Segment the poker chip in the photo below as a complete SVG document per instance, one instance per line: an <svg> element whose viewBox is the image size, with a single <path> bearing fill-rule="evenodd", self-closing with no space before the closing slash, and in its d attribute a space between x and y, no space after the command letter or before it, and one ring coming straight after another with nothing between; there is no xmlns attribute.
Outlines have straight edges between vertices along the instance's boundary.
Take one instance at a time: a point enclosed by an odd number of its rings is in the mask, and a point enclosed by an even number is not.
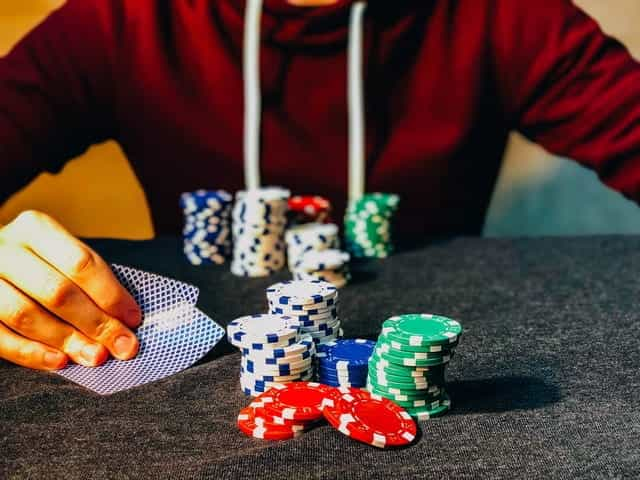
<svg viewBox="0 0 640 480"><path fill-rule="evenodd" d="M288 342L292 339L298 339L299 325L295 318L281 315L260 314L256 314L238 318L230 323L227 328L228 335L234 345L241 346L263 342L267 344L273 344L277 346L281 346L283 342Z"/></svg>
<svg viewBox="0 0 640 480"><path fill-rule="evenodd" d="M357 388L339 387L340 396L330 404L326 404L323 409L324 416L331 425L345 435L361 442L380 448L407 445L414 441L417 433L417 427L411 416L402 408L388 399Z"/></svg>
<svg viewBox="0 0 640 480"><path fill-rule="evenodd" d="M385 258L393 252L392 231L392 222L399 205L399 196L394 194L378 193L365 195L349 204L345 213L344 226L345 248L355 258Z"/></svg>
<svg viewBox="0 0 640 480"><path fill-rule="evenodd" d="M184 215L183 240L183 251L187 259L192 265L223 264L231 254L231 235L230 220L232 196L224 190L211 191L207 190L198 190L194 192L186 192L181 195L179 203Z"/></svg>
<svg viewBox="0 0 640 480"><path fill-rule="evenodd" d="M287 247L288 269L293 273L300 264L303 254L310 251L322 251L330 249L336 249L340 247L339 234L339 229L337 225L333 224L307 223L309 224L300 225L289 228L285 234L285 239Z"/></svg>
<svg viewBox="0 0 640 480"><path fill-rule="evenodd" d="M267 412L282 418L291 420L310 421L318 420L322 418L322 410L325 403L325 399L334 392L330 387L313 382L296 382L282 385L276 385L270 391L259 397L260 401L264 402L264 407Z"/></svg>
<svg viewBox="0 0 640 480"><path fill-rule="evenodd" d="M271 314L285 314L297 320L299 327L299 331L303 334L309 335L315 344L320 344L335 340L340 337L341 325L338 309L338 293L337 288L328 283L316 280L308 281L290 281L277 283L267 288L266 293Z"/></svg>
<svg viewBox="0 0 640 480"><path fill-rule="evenodd" d="M277 375L287 375L311 369L312 361L311 357L308 358L299 362L293 362L271 365L260 362L259 360L243 357L241 361L241 367L246 369L246 371L253 374Z"/></svg>
<svg viewBox="0 0 640 480"><path fill-rule="evenodd" d="M251 372L241 366L241 372L244 379L255 385L260 385L265 386L271 383L277 383L292 382L304 378L310 378L313 373L310 365L309 368L287 375L276 375L277 372L272 372L275 374L266 374L262 372Z"/></svg>
<svg viewBox="0 0 640 480"><path fill-rule="evenodd" d="M374 350L368 362L367 389L374 393L385 397L406 408L409 415L421 420L436 417L445 413L450 409L450 399L445 388L445 368L454 356L462 333L462 327L459 322L442 316L426 314L406 314L389 318L384 322Z"/></svg>
<svg viewBox="0 0 640 480"><path fill-rule="evenodd" d="M304 381L311 380L314 374L313 359L315 352L315 339L309 334L300 334L298 322L293 317L271 314L256 314L238 318L227 325L228 341L241 350L240 373L240 388L246 395L257 396L276 385L293 381Z"/></svg>
<svg viewBox="0 0 640 480"><path fill-rule="evenodd" d="M294 196L289 199L288 205L291 216L292 223L297 224L305 224L309 222L313 222L326 223L330 221L331 205L327 199L319 196Z"/></svg>
<svg viewBox="0 0 640 480"><path fill-rule="evenodd" d="M389 318L384 322L382 331L387 337L400 343L404 343L411 346L419 346L448 345L457 342L462 332L462 328L459 322L442 316L426 314L407 314Z"/></svg>
<svg viewBox="0 0 640 480"><path fill-rule="evenodd" d="M282 359L285 361L289 358L311 354L315 354L315 345L311 336L303 334L298 339L292 338L288 346L279 347L272 345L266 345L263 343L253 343L249 346L241 347L241 353L244 355L250 355L254 358L259 359L273 359L275 363L279 363L275 360Z"/></svg>
<svg viewBox="0 0 640 480"><path fill-rule="evenodd" d="M231 265L231 272L238 276L256 277L267 276L278 271L284 267L286 252L284 238L284 234L287 224L288 200L290 196L290 191L277 187L268 187L254 190L236 192L236 201L232 211L232 232L234 237L233 248L233 259Z"/></svg>
<svg viewBox="0 0 640 480"><path fill-rule="evenodd" d="M434 408L430 408L429 406L421 407L413 407L415 408L408 407L404 409L414 418L420 421L426 420L444 415L446 413L451 409L451 402L448 394L444 392L438 406Z"/></svg>
<svg viewBox="0 0 640 480"><path fill-rule="evenodd" d="M319 382L331 385L361 387L365 387L368 370L368 363L375 346L375 342L363 339L344 339L318 345L316 354L317 376Z"/></svg>
<svg viewBox="0 0 640 480"><path fill-rule="evenodd" d="M384 343L385 347L391 349L392 351L407 352L416 352L439 353L455 349L458 345L458 341L456 341L442 345L414 346L404 343L396 341L384 334L384 328L380 335L380 340Z"/></svg>
<svg viewBox="0 0 640 480"><path fill-rule="evenodd" d="M294 280L319 280L324 281L333 285L337 288L342 288L348 283L351 278L349 267L349 263L350 257L348 253L334 249L319 251L311 250L303 253L292 272Z"/></svg>
<svg viewBox="0 0 640 480"><path fill-rule="evenodd" d="M268 299L279 305L315 306L325 304L328 306L333 304L338 296L337 289L333 286L325 282L319 281L311 281L307 282L299 281L289 281L277 283L271 286L267 289L267 295Z"/></svg>
<svg viewBox="0 0 640 480"><path fill-rule="evenodd" d="M250 437L269 440L286 440L298 437L303 433L304 427L296 424L290 425L280 425L272 423L261 417L256 417L253 409L248 407L241 410L237 420L237 424L240 430Z"/></svg>

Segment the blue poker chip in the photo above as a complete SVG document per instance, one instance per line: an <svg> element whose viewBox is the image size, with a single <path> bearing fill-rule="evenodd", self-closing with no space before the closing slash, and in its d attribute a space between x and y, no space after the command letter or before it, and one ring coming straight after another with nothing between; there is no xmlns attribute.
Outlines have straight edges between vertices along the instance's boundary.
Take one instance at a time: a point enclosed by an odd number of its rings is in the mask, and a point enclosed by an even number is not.
<svg viewBox="0 0 640 480"><path fill-rule="evenodd" d="M331 374L338 375L362 375L368 373L368 366L351 366L344 368L336 368L335 366L317 361L316 360L315 364L318 370L324 372Z"/></svg>
<svg viewBox="0 0 640 480"><path fill-rule="evenodd" d="M317 368L316 370L319 376L323 376L330 377L337 379L341 378L350 379L366 379L368 374L368 370L359 372L341 372L333 371L321 368Z"/></svg>
<svg viewBox="0 0 640 480"><path fill-rule="evenodd" d="M363 367L368 366L368 362L373 353L376 343L370 340L360 339L343 339L318 345L317 350L319 363L324 366L330 366L334 368L343 369L351 367Z"/></svg>
<svg viewBox="0 0 640 480"><path fill-rule="evenodd" d="M325 379L319 379L318 382L325 385L336 387L343 387L364 388L366 385L366 380L363 382L353 382L337 381Z"/></svg>
<svg viewBox="0 0 640 480"><path fill-rule="evenodd" d="M338 383L342 382L346 382L354 384L356 383L361 384L365 384L367 381L367 376L357 377L340 377L323 374L317 374L318 378L323 384L325 381Z"/></svg>

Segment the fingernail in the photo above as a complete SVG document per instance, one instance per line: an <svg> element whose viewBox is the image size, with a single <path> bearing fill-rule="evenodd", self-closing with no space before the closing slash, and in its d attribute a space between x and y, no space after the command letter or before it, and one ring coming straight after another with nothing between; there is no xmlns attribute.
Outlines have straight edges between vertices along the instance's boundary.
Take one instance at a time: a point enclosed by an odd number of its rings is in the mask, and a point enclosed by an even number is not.
<svg viewBox="0 0 640 480"><path fill-rule="evenodd" d="M137 347L137 341L134 337L127 335L120 335L114 342L114 349L116 353L120 356L125 357L129 357L134 351Z"/></svg>
<svg viewBox="0 0 640 480"><path fill-rule="evenodd" d="M84 360L91 364L97 363L100 351L100 347L98 345L86 344L81 350L80 354Z"/></svg>
<svg viewBox="0 0 640 480"><path fill-rule="evenodd" d="M60 369L65 366L66 362L66 356L59 352L52 351L48 351L44 353L43 358L45 365L51 368L56 369Z"/></svg>
<svg viewBox="0 0 640 480"><path fill-rule="evenodd" d="M126 313L127 324L133 326L137 326L141 323L142 319L141 311L138 309L131 309Z"/></svg>

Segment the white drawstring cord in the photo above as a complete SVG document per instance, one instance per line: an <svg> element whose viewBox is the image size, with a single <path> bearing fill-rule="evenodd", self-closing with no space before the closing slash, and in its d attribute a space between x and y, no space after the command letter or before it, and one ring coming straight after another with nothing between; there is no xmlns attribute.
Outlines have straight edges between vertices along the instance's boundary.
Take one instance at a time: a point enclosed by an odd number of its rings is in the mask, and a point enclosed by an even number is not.
<svg viewBox="0 0 640 480"><path fill-rule="evenodd" d="M247 0L245 17L243 66L244 74L244 100L245 104L244 115L244 163L245 189L255 189L260 187L260 139L261 117L260 60L260 48L262 0Z"/></svg>
<svg viewBox="0 0 640 480"><path fill-rule="evenodd" d="M348 90L349 112L349 164L348 179L349 201L353 201L362 197L365 191L365 160L366 156L365 135L365 120L363 76L363 46L364 14L366 7L365 2L357 2L352 6L350 22L348 56Z"/></svg>
<svg viewBox="0 0 640 480"><path fill-rule="evenodd" d="M260 33L262 6L262 0L247 0L245 19L243 64L244 68L244 99L245 103L244 122L244 163L245 185L247 189L260 188L260 134L261 112L260 69ZM348 53L348 97L349 119L349 143L348 188L350 202L359 198L365 193L365 121L363 75L363 39L365 2L359 1L354 4L351 11Z"/></svg>

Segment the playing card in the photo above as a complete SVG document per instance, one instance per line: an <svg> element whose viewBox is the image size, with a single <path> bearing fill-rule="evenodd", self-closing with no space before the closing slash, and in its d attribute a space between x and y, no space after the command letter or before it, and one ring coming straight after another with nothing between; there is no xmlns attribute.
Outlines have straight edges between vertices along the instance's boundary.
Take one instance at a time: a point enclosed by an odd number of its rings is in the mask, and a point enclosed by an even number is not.
<svg viewBox="0 0 640 480"><path fill-rule="evenodd" d="M78 365L71 365L56 373L101 395L106 395L155 381L182 371L195 363L216 345L224 335L224 329L202 312L195 307L199 292L196 287L158 275L119 265L112 265L113 270L120 281L133 296L143 311L143 321L136 333L140 343L139 353L134 359L127 361L111 359L99 367L90 368Z"/></svg>

